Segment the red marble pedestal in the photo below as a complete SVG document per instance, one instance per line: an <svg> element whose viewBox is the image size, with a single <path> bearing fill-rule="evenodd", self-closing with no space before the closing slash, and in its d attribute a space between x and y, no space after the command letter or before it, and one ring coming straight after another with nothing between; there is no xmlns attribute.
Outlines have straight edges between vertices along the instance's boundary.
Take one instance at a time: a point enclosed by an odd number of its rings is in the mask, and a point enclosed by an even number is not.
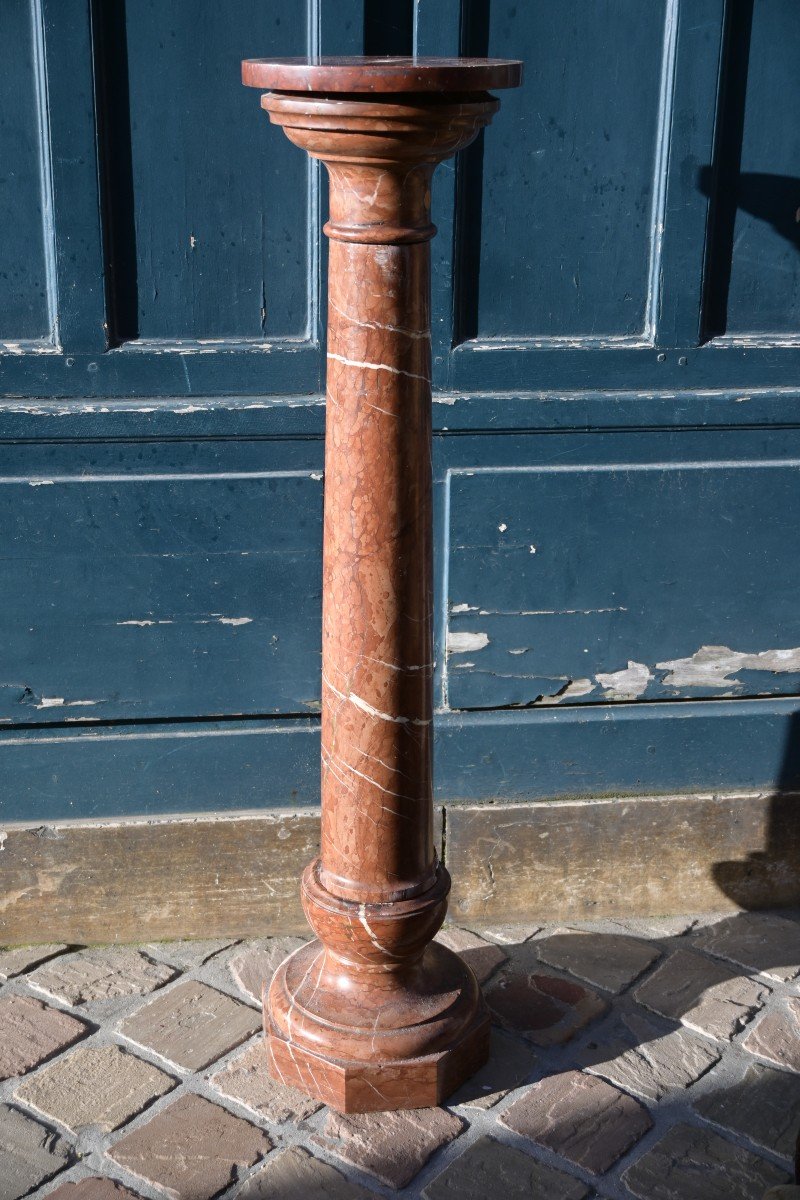
<svg viewBox="0 0 800 1200"><path fill-rule="evenodd" d="M457 955L432 941L446 914L449 878L434 849L431 779L432 669L430 290L430 185L435 165L469 143L500 107L485 89L517 86L521 64L496 60L366 59L248 60L242 65L245 84L263 89L262 106L293 142L324 162L330 175L328 351L323 590L322 713L322 851L301 879L304 910L318 939L289 957L277 973L263 1004L270 1065L275 1076L345 1112L437 1105L483 1063L488 1056L489 1020L476 980Z"/></svg>

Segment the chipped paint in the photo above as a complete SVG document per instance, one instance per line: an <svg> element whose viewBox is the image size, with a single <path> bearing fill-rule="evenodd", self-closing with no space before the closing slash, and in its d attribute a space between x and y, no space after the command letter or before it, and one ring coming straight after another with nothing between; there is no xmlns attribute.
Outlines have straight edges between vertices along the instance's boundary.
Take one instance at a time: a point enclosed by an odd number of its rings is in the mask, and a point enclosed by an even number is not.
<svg viewBox="0 0 800 1200"><path fill-rule="evenodd" d="M32 340L27 340L23 342L0 341L0 354L6 354L10 356L35 355L41 355L46 354L57 355L61 353L60 347L50 344L45 344Z"/></svg>
<svg viewBox="0 0 800 1200"><path fill-rule="evenodd" d="M572 615L588 615L621 612L628 612L627 608L623 606L582 609L521 610L495 610L479 609L479 616L515 616Z"/></svg>
<svg viewBox="0 0 800 1200"><path fill-rule="evenodd" d="M800 647L774 649L753 653L737 651L725 646L704 645L692 656L657 663L654 668L635 660L628 660L626 667L615 671L597 673L593 678L571 678L563 675L563 686L551 694L538 695L526 701L524 707L556 705L593 694L598 684L603 690L602 700L608 702L629 702L639 700L656 679L665 687L680 690L689 688L726 689L721 695L734 696L745 683L735 675L742 671L767 672L777 674L800 673ZM465 652L484 648L491 641L486 633L449 634L448 654ZM506 649L506 654L520 658L533 647L514 647ZM525 679L534 677L491 671L496 679ZM475 663L470 660L452 664L451 670L475 669ZM656 671L667 673L661 678L657 678Z"/></svg>
<svg viewBox="0 0 800 1200"><path fill-rule="evenodd" d="M159 625L170 625L174 623L172 620L138 619L130 619L128 620L118 621L114 624L118 626L128 626L145 627ZM162 557L167 557L167 555L162 555Z"/></svg>
<svg viewBox="0 0 800 1200"><path fill-rule="evenodd" d="M447 655L475 652L486 648L490 643L490 637L484 632L473 632L469 631L457 632L448 631L447 638Z"/></svg>
<svg viewBox="0 0 800 1200"><path fill-rule="evenodd" d="M600 686L604 689L604 698L608 700L627 701L636 699L644 693L653 678L653 674L645 664L628 659L627 667L618 671L609 673L598 673L595 677Z"/></svg>
<svg viewBox="0 0 800 1200"><path fill-rule="evenodd" d="M207 617L193 619L192 624L206 624L217 623L230 626L242 626L252 623L254 619L248 616L236 617L229 617L215 613ZM128 619L115 622L116 626L123 627L128 626L146 628L144 627L175 625L175 619L161 619L147 618L145 619ZM171 555L162 555L162 557L174 557Z"/></svg>
<svg viewBox="0 0 800 1200"><path fill-rule="evenodd" d="M568 680L562 688L552 695L539 697L537 703L543 706L559 704L566 700L584 696L589 694L593 691L595 686L589 678L580 678L573 680Z"/></svg>
<svg viewBox="0 0 800 1200"><path fill-rule="evenodd" d="M477 606L472 606L466 603L461 603L456 605L451 605L450 610L451 614L458 614L470 612L477 612L478 610Z"/></svg>
<svg viewBox="0 0 800 1200"><path fill-rule="evenodd" d="M202 625L216 623L233 626L245 625L253 622L253 618L249 617L227 617L221 614L213 613L206 617L193 619L192 623Z"/></svg>
<svg viewBox="0 0 800 1200"><path fill-rule="evenodd" d="M669 672L662 681L665 686L676 688L742 686L742 681L731 677L744 670L778 673L800 672L800 648L775 649L754 653L735 651L726 646L704 645L690 657L656 663L657 669Z"/></svg>

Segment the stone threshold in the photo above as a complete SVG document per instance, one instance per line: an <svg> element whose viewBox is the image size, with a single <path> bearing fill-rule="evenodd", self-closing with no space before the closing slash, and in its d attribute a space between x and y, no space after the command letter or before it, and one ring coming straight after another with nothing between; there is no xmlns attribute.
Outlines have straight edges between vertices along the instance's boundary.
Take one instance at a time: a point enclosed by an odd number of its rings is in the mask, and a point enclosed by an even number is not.
<svg viewBox="0 0 800 1200"><path fill-rule="evenodd" d="M454 879L449 913L454 921L483 925L495 921L556 921L775 907L800 903L800 795L763 791L484 804L448 803L437 809L440 852ZM3 886L0 907L0 944L135 942L147 938L218 938L300 933L307 930L298 899L302 867L319 851L318 809L289 809L40 824L14 823L0 827L0 863Z"/></svg>

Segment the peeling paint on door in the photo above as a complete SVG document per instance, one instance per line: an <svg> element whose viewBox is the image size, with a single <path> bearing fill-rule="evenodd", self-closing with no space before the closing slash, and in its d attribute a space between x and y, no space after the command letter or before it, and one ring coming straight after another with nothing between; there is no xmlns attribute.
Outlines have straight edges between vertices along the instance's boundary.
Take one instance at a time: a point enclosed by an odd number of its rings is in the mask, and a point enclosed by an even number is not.
<svg viewBox="0 0 800 1200"><path fill-rule="evenodd" d="M800 672L800 648L774 649L753 653L735 651L725 646L703 645L690 657L656 663L657 669L669 672L663 680L665 686L677 688L722 687L741 685L742 681L734 677L739 672L747 670L780 673Z"/></svg>
<svg viewBox="0 0 800 1200"><path fill-rule="evenodd" d="M652 673L645 664L629 660L626 668L610 673L600 673L596 675L597 682L604 688L604 698L608 700L625 701L634 700L643 695L653 677Z"/></svg>
<svg viewBox="0 0 800 1200"><path fill-rule="evenodd" d="M568 700L588 695L593 691L595 686L589 678L578 678L567 682L560 690L552 695L539 697L538 703L543 706L558 704Z"/></svg>
<svg viewBox="0 0 800 1200"><path fill-rule="evenodd" d="M482 650L490 644L490 637L484 632L475 632L463 631L458 633L448 632L447 643L447 649L448 655L466 653Z"/></svg>

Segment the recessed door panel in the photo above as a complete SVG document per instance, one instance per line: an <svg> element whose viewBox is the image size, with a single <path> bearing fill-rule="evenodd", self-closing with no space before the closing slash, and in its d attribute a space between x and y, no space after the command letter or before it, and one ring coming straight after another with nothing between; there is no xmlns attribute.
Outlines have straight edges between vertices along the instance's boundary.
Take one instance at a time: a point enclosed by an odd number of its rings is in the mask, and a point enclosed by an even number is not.
<svg viewBox="0 0 800 1200"><path fill-rule="evenodd" d="M800 535L799 462L700 460L693 461L582 463L454 471L450 477L450 535L448 584L447 697L452 709L791 694L800 690Z"/></svg>

